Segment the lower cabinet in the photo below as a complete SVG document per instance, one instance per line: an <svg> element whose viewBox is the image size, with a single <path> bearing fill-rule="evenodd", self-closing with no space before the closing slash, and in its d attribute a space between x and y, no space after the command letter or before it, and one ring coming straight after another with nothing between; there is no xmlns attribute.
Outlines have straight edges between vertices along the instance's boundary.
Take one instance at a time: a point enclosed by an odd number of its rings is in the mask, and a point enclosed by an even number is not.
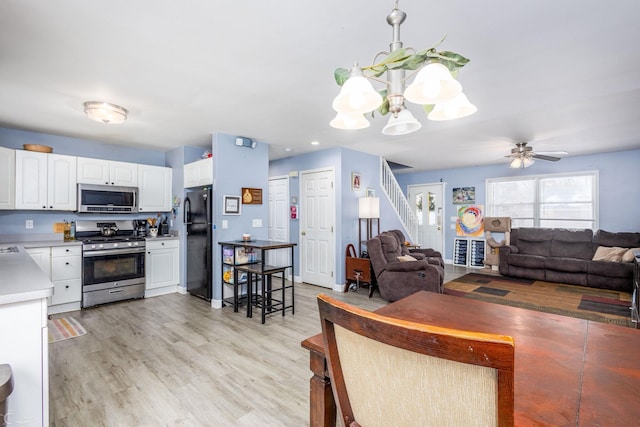
<svg viewBox="0 0 640 427"><path fill-rule="evenodd" d="M175 239L158 239L148 238L146 241L146 247L147 253L145 259L146 291L144 296L153 296L176 291L176 287L179 283L179 240Z"/></svg>
<svg viewBox="0 0 640 427"><path fill-rule="evenodd" d="M81 246L56 246L50 247L27 248L26 250L43 272L45 272L54 285L54 294L49 300L49 314L54 314L68 311L79 310L81 307L82 289L81 281L82 261L82 250Z"/></svg>

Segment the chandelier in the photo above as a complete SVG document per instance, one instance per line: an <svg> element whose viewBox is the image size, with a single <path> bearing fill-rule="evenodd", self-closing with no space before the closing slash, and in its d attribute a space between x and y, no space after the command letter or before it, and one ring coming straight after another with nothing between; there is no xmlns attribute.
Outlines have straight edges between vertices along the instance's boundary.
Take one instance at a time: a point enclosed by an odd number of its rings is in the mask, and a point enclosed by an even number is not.
<svg viewBox="0 0 640 427"><path fill-rule="evenodd" d="M94 101L89 101L84 103L84 110L88 117L96 121L105 123L118 124L122 123L126 120L128 112L125 108L117 105L104 102Z"/></svg>
<svg viewBox="0 0 640 427"><path fill-rule="evenodd" d="M405 101L422 105L429 119L438 121L462 118L478 111L462 92L462 86L454 77L459 69L469 62L467 58L450 51L436 51L436 47L444 41L444 37L434 47L418 52L411 48L404 48L400 36L400 26L406 18L406 13L398 9L398 0L396 0L395 7L387 17L387 22L393 29L393 39L390 45L390 52L382 52L376 55L371 66L360 67L357 62L350 70L339 68L335 70L334 75L337 84L343 88L333 102L333 109L338 113L330 123L332 127L340 129L362 129L371 125L364 115L377 110L381 115L392 114L382 132L386 135L403 135L419 130L422 126L406 107ZM369 79L383 84L384 88L376 92ZM407 79L417 74L412 83L406 87ZM387 80L378 79L385 73ZM375 62L381 55L385 57L379 62ZM407 71L413 72L409 76L405 75Z"/></svg>

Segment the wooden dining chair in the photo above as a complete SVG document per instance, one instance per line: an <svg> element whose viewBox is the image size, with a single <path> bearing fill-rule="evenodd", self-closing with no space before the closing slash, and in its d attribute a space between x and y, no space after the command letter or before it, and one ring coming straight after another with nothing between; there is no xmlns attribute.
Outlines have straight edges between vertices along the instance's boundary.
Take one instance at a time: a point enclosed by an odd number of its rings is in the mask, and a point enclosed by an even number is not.
<svg viewBox="0 0 640 427"><path fill-rule="evenodd" d="M338 408L338 413L346 427L409 426L514 426L514 340L508 336L456 330L390 318L352 306L321 293L318 299L326 355L333 392Z"/></svg>

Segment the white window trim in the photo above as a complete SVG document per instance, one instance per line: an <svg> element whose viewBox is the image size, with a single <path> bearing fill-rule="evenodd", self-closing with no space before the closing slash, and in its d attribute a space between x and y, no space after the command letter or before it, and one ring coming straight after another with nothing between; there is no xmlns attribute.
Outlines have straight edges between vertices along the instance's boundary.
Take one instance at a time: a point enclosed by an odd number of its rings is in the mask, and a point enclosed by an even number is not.
<svg viewBox="0 0 640 427"><path fill-rule="evenodd" d="M486 204L487 216L495 215L493 212L494 204L492 199L494 194L489 190L492 183L505 182L510 182L524 180L535 180L536 184L534 187L535 194L534 205L535 205L533 222L535 227L539 227L539 223L540 219L539 214L539 188L538 183L540 179L589 175L594 176L592 190L593 194L594 212L593 230L599 229L599 170L588 170L584 171L578 171L562 173L532 175L512 177L486 178L485 183Z"/></svg>

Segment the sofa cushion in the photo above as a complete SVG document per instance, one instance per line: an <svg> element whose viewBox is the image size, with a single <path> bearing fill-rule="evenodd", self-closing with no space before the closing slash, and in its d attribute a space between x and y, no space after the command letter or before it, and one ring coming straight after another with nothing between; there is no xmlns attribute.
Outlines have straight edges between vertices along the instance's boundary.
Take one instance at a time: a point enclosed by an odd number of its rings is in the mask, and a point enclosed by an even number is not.
<svg viewBox="0 0 640 427"><path fill-rule="evenodd" d="M634 265L630 263L620 263L604 261L592 261L588 263L588 273L591 275L607 276L608 277L629 278L630 284L632 280L633 270Z"/></svg>
<svg viewBox="0 0 640 427"><path fill-rule="evenodd" d="M391 234L382 232L378 237L380 238L382 251L385 258L387 262L393 262L397 261L397 257L402 255L400 247L398 242L395 236Z"/></svg>
<svg viewBox="0 0 640 427"><path fill-rule="evenodd" d="M622 232L609 232L602 230L598 230L594 237L594 243L595 247L600 246L633 248L640 247L640 233Z"/></svg>
<svg viewBox="0 0 640 427"><path fill-rule="evenodd" d="M517 245L520 254L532 255L541 256L550 256L551 240L545 241L531 241L519 239Z"/></svg>
<svg viewBox="0 0 640 427"><path fill-rule="evenodd" d="M551 245L551 256L556 257L560 257L573 258L585 260L590 260L593 255L593 248L592 244L593 236L593 231L590 229L579 230L557 229L553 229L553 239Z"/></svg>
<svg viewBox="0 0 640 427"><path fill-rule="evenodd" d="M562 271L580 273L588 273L588 265L590 261L582 259L571 258L557 257L550 257L545 259L545 268L549 270Z"/></svg>
<svg viewBox="0 0 640 427"><path fill-rule="evenodd" d="M623 256L628 250L627 248L615 247L611 247L601 246L597 248L597 249L593 257L593 261L621 262Z"/></svg>
<svg viewBox="0 0 640 427"><path fill-rule="evenodd" d="M532 268L536 268L545 269L545 257L535 255L519 254L510 254L508 260L510 265L514 266Z"/></svg>
<svg viewBox="0 0 640 427"><path fill-rule="evenodd" d="M640 248L632 248L625 252L625 253L622 258L622 262L633 262L635 258L635 252L640 252Z"/></svg>

